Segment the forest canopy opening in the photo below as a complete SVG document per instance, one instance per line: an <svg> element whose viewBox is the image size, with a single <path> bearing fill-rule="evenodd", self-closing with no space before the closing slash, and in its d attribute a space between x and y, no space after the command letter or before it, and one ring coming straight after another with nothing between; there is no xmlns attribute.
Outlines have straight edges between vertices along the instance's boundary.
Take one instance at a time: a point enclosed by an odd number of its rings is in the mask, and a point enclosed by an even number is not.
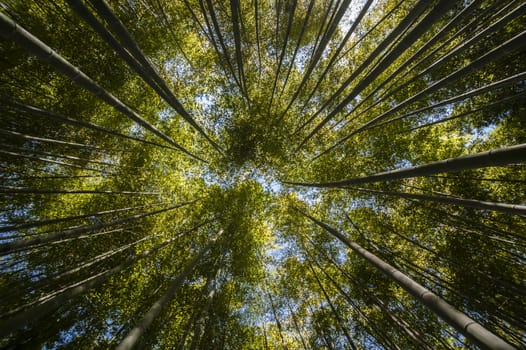
<svg viewBox="0 0 526 350"><path fill-rule="evenodd" d="M348 0L328 1L306 0L91 0L31 1L3 0L0 13L0 347L10 349L108 348L211 349L525 349L526 163L526 3L522 1L482 0Z"/></svg>

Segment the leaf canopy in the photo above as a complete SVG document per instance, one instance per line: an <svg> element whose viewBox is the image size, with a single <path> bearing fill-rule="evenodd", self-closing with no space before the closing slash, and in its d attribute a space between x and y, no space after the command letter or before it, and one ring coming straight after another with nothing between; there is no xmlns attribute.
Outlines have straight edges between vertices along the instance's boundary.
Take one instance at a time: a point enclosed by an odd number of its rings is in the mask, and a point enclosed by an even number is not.
<svg viewBox="0 0 526 350"><path fill-rule="evenodd" d="M0 347L13 348L314 349L397 349L526 348L525 198L526 188L526 78L525 1L452 1L180 0L99 0L27 1L5 0L0 7ZM475 324L464 329L366 258L372 255L468 318ZM480 326L492 336L481 342L471 330Z"/></svg>

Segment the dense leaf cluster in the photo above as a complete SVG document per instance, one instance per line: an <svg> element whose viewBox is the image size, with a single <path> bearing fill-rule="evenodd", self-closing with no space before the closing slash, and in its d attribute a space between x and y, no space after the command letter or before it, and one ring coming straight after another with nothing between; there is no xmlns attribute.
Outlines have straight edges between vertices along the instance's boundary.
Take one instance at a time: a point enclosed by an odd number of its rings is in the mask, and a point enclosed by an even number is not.
<svg viewBox="0 0 526 350"><path fill-rule="evenodd" d="M4 348L315 349L441 349L526 347L525 222L526 106L526 5L525 1L317 0L179 0L94 0L28 1L4 0L0 6L0 346Z"/></svg>

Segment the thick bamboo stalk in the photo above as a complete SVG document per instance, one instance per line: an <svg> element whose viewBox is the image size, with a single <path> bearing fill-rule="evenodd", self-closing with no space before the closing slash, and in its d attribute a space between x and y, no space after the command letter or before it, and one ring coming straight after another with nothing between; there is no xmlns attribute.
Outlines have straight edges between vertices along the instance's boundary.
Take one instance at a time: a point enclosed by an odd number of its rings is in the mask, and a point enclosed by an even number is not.
<svg viewBox="0 0 526 350"><path fill-rule="evenodd" d="M29 52L50 65L57 71L63 74L85 89L89 91L104 102L125 115L141 126L189 156L199 160L205 161L187 150L140 116L128 106L114 96L99 85L84 73L61 56L44 43L2 13L0 13L0 35L5 38L12 40L21 46Z"/></svg>
<svg viewBox="0 0 526 350"><path fill-rule="evenodd" d="M383 273L403 288L412 295L420 302L427 307L441 318L483 349L500 350L513 350L514 347L482 326L478 323L451 305L429 290L425 288L397 269L382 260L345 236L330 226L320 221L299 209L294 208L317 225L325 230L346 245L363 258L370 264Z"/></svg>
<svg viewBox="0 0 526 350"><path fill-rule="evenodd" d="M284 184L312 187L341 187L359 184L390 181L414 177L434 175L440 173L456 172L464 170L481 168L485 167L502 166L526 162L526 144L522 144L512 146L454 158L447 159L422 165L383 172L368 176L354 178L340 181L323 183L306 183L283 181Z"/></svg>
<svg viewBox="0 0 526 350"><path fill-rule="evenodd" d="M166 83L155 70L145 56L121 22L114 14L104 1L93 1L99 13L104 16L111 27L116 33L124 44L123 46L113 37L80 0L67 0L71 7L80 16L122 57L141 77L147 83L172 107L194 128L202 135L220 152L219 146L210 138L185 109L169 88Z"/></svg>
<svg viewBox="0 0 526 350"><path fill-rule="evenodd" d="M485 210L499 211L516 215L526 215L526 206L522 205L514 204L491 202L469 199L460 198L451 196L432 196L430 195L390 191L384 191L361 188L350 188L353 189L364 192L389 196L393 196L408 199L413 199L429 201L449 205L455 205Z"/></svg>
<svg viewBox="0 0 526 350"><path fill-rule="evenodd" d="M420 21L418 25L403 39L380 65L360 81L338 106L323 119L303 140L298 147L298 150L331 119L351 101L359 94L362 89L366 86L389 65L394 62L394 59L402 52L408 49L414 42L414 37L421 35L444 13L437 11L444 7L447 1L443 0L440 4L435 7L427 17L429 21ZM300 128L302 128L313 120L333 101L374 61L389 44L403 33L418 16L427 8L428 4L424 1L419 1L412 9L410 13L400 22L376 48L346 80L340 87Z"/></svg>

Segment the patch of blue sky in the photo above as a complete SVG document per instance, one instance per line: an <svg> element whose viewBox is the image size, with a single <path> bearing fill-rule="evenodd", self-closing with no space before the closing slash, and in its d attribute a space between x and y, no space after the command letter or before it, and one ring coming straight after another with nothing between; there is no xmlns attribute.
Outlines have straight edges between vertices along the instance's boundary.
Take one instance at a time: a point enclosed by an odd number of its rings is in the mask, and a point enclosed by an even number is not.
<svg viewBox="0 0 526 350"><path fill-rule="evenodd" d="M175 111L173 109L169 108L166 108L158 112L158 118L164 121L168 121L170 119L175 115Z"/></svg>
<svg viewBox="0 0 526 350"><path fill-rule="evenodd" d="M313 206L320 203L321 199L320 194L321 190L317 188L302 188L300 189L296 189L294 192L300 200L308 204L310 205L308 206Z"/></svg>
<svg viewBox="0 0 526 350"><path fill-rule="evenodd" d="M283 187L282 187L280 182L276 180L272 177L265 177L260 174L256 174L253 179L258 182L263 188L264 190L273 194L278 194L282 192L283 192Z"/></svg>
<svg viewBox="0 0 526 350"><path fill-rule="evenodd" d="M272 258L271 263L267 264L267 268L271 270L276 270L281 264L283 262L291 256L290 252L296 248L295 244L290 240L279 238L272 247L265 250L266 255Z"/></svg>
<svg viewBox="0 0 526 350"><path fill-rule="evenodd" d="M386 348L380 344L377 339L368 333L366 332L357 332L362 336L363 342L363 343L366 347L366 349L374 350L379 349L379 350L383 350Z"/></svg>
<svg viewBox="0 0 526 350"><path fill-rule="evenodd" d="M207 168L204 173L202 178L206 185L208 186L215 185L219 186L223 189L226 189L230 187L235 184L235 181L230 179L229 177L224 177L212 171L207 167Z"/></svg>
<svg viewBox="0 0 526 350"><path fill-rule="evenodd" d="M416 119L415 127L421 126L427 124L439 121L452 115L453 110L454 106L452 105L446 105L448 106L443 106L439 108L438 107L433 110L433 112L426 112L408 116L411 118ZM395 105L397 103L391 102Z"/></svg>
<svg viewBox="0 0 526 350"><path fill-rule="evenodd" d="M134 123L128 130L128 135L136 137L140 137L144 136L145 133L143 128L138 124Z"/></svg>
<svg viewBox="0 0 526 350"><path fill-rule="evenodd" d="M122 325L118 323L110 317L106 319L107 329L106 327L106 332L102 335L102 339L106 340L107 341L113 341L116 336L117 336L119 331L122 327Z"/></svg>
<svg viewBox="0 0 526 350"><path fill-rule="evenodd" d="M298 50L298 52L296 58L294 62L294 68L299 71L302 71L306 69L307 62L308 62L312 52L312 47L308 46L301 46Z"/></svg>
<svg viewBox="0 0 526 350"><path fill-rule="evenodd" d="M201 123L205 123L209 122L208 127L214 128L215 118L209 118L214 112L215 108L217 104L217 99L213 93L207 92L199 92L194 97L194 101L193 105L195 106L195 111L192 111L195 116L199 118Z"/></svg>
<svg viewBox="0 0 526 350"><path fill-rule="evenodd" d="M57 174L61 173L62 169L62 167L60 164L52 163L47 163L42 166L41 171L42 172L50 174Z"/></svg>
<svg viewBox="0 0 526 350"><path fill-rule="evenodd" d="M465 148L469 148L479 142L483 142L489 140L491 136L491 135L495 130L497 126L496 124L490 124L490 125L480 128L474 129L472 134L468 136L464 145Z"/></svg>
<svg viewBox="0 0 526 350"><path fill-rule="evenodd" d="M339 131L343 129L348 124L344 122L344 119L339 119L341 120L331 120L331 123L329 124L334 131Z"/></svg>
<svg viewBox="0 0 526 350"><path fill-rule="evenodd" d="M385 212L387 209L379 204L375 195L368 195L371 197L365 198L353 199L351 203L351 209L353 210L365 208L369 208L372 209L377 212ZM383 197L378 197L381 198Z"/></svg>
<svg viewBox="0 0 526 350"><path fill-rule="evenodd" d="M208 111L212 109L212 107L216 105L216 99L213 94L207 93L200 93L195 96L195 102L201 106L203 111Z"/></svg>
<svg viewBox="0 0 526 350"><path fill-rule="evenodd" d="M333 258L337 264L342 265L347 261L348 251L349 248L346 246L342 244L341 245L340 249L337 250L337 255L334 257Z"/></svg>
<svg viewBox="0 0 526 350"><path fill-rule="evenodd" d="M366 0L354 0L356 1L351 1L351 3L347 8L342 18L338 24L338 28L343 35L346 35L352 25L358 16L358 15L366 2ZM329 46L328 45L322 54L322 59L326 59L333 50L334 49ZM374 1L373 6L378 2L379 1Z"/></svg>
<svg viewBox="0 0 526 350"><path fill-rule="evenodd" d="M37 282L45 279L49 277L48 272L43 266L42 266L35 268L34 265L32 269L28 269L24 268L24 270L30 278L31 282Z"/></svg>
<svg viewBox="0 0 526 350"><path fill-rule="evenodd" d="M263 190L272 194L279 194L284 192L288 192L288 189L282 186L281 182L276 178L272 171L268 172L264 172L252 166L246 166L239 169L234 170L227 176L216 173L209 168L204 171L203 179L207 185L217 185L224 189L230 188L243 181L256 181L262 186Z"/></svg>
<svg viewBox="0 0 526 350"><path fill-rule="evenodd" d="M339 24L339 28L342 32L347 33L347 32L358 16L363 7L367 0L355 0L351 2L351 3L344 14ZM374 0L371 7L374 7L378 2L378 0Z"/></svg>
<svg viewBox="0 0 526 350"><path fill-rule="evenodd" d="M4 255L3 260L4 258L4 264L0 265L0 272L3 273L11 273L21 271L28 271L28 262L25 260L20 260L13 264L9 262L13 259L9 257L10 253L9 255Z"/></svg>
<svg viewBox="0 0 526 350"><path fill-rule="evenodd" d="M394 167L395 169L404 168L408 168L414 166L414 164L409 160L404 158L396 162L395 166Z"/></svg>
<svg viewBox="0 0 526 350"><path fill-rule="evenodd" d="M85 327L84 322L80 321L71 326L68 330L61 331L59 334L59 340L54 342L51 346L44 345L41 350L46 350L57 349L61 348L65 344L69 344L77 337L83 333L82 330Z"/></svg>
<svg viewBox="0 0 526 350"><path fill-rule="evenodd" d="M57 349L62 348L64 344L70 344L76 337L81 336L86 328L86 324L82 321L78 321L72 326L67 330L61 331L59 334L60 340L56 341L50 346L44 345L41 350L46 350ZM111 318L106 318L106 332L102 334L98 337L98 340L103 340L110 343L114 341L119 332L122 328L122 325L117 323ZM93 345L95 349L100 346L97 341Z"/></svg>
<svg viewBox="0 0 526 350"><path fill-rule="evenodd" d="M181 57L175 57L166 61L163 66L166 71L170 73L170 74L174 80L179 79L192 79L193 71L190 65Z"/></svg>
<svg viewBox="0 0 526 350"><path fill-rule="evenodd" d="M14 208L14 210L10 210L10 214L8 217L6 213L0 214L0 228L4 229L9 226L13 225L12 219L17 217L22 218L26 221L32 219L31 211L34 206L34 203L30 203L21 208ZM10 242L16 240L15 234L17 234L19 230L14 229L8 231L0 232L0 240L4 243ZM7 206L5 209L9 210Z"/></svg>

